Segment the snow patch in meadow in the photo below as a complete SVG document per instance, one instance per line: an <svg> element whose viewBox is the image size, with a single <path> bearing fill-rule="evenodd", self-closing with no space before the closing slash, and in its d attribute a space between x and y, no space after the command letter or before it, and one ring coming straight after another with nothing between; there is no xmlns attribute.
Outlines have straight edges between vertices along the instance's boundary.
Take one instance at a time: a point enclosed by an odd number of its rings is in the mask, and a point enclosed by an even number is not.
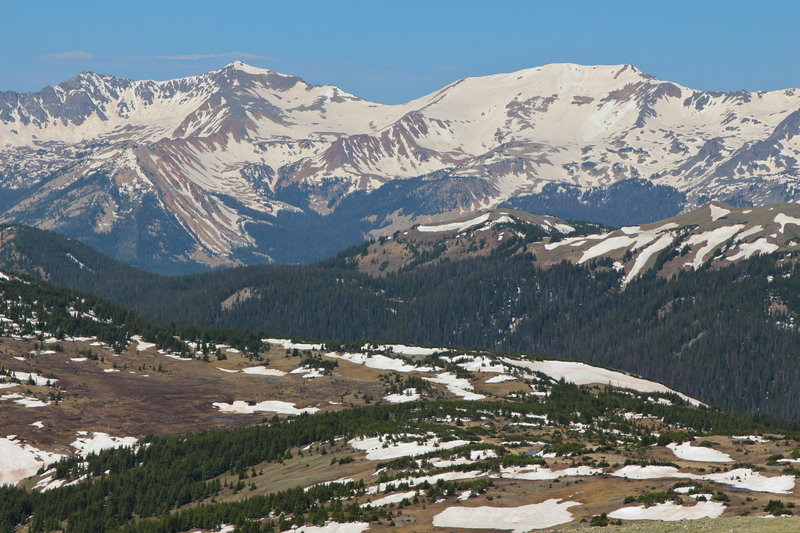
<svg viewBox="0 0 800 533"><path fill-rule="evenodd" d="M427 356L446 351L446 349L440 348L430 348L404 345L400 344L391 344L387 345L379 345L377 350L390 350L394 353L403 355L414 356Z"/></svg>
<svg viewBox="0 0 800 533"><path fill-rule="evenodd" d="M598 240L605 239L610 234L606 233L596 234L580 236L568 237L555 242L549 242L543 246L546 250L551 251L559 247L568 245L571 246L579 246L585 244L585 241L590 240Z"/></svg>
<svg viewBox="0 0 800 533"><path fill-rule="evenodd" d="M403 478L390 481L371 486L366 490L366 494L372 495L384 492L402 484L407 484L410 486L418 486L424 484L434 485L439 481L456 481L470 479L474 479L486 476L487 473L477 470L463 472L459 471L446 472L438 474L425 476Z"/></svg>
<svg viewBox="0 0 800 533"><path fill-rule="evenodd" d="M661 233L677 227L677 224L671 222L649 230L642 230L637 227L623 228L624 235L620 235L606 239L585 250L578 262L578 265L592 259L602 256L609 252L619 249L632 247L633 251L651 243L659 237Z"/></svg>
<svg viewBox="0 0 800 533"><path fill-rule="evenodd" d="M800 219L787 215L783 213L778 213L774 218L774 222L780 225L779 233L784 233L785 227L787 224L800 225Z"/></svg>
<svg viewBox="0 0 800 533"><path fill-rule="evenodd" d="M180 361L190 361L194 359L190 357L183 357L179 355L171 353L163 353L164 357L165 357Z"/></svg>
<svg viewBox="0 0 800 533"><path fill-rule="evenodd" d="M334 352L331 352L324 355L327 357L344 360L356 364L367 366L365 367L381 370L388 370L400 372L429 372L433 370L426 367L419 367L411 365L400 359L393 358L378 354L373 355L360 353L343 353L340 355Z"/></svg>
<svg viewBox="0 0 800 533"><path fill-rule="evenodd" d="M34 490L38 490L43 492L57 488L61 487L67 481L64 479L53 479L52 475L44 477L37 482L33 487ZM49 472L53 472L52 470Z"/></svg>
<svg viewBox="0 0 800 533"><path fill-rule="evenodd" d="M16 485L19 481L35 474L42 467L59 461L64 456L38 449L32 446L7 437L0 437L0 485Z"/></svg>
<svg viewBox="0 0 800 533"><path fill-rule="evenodd" d="M629 465L611 474L612 476L638 480L670 478L701 480L710 481L740 489L748 490L756 492L765 492L779 494L786 494L791 493L795 485L795 478L791 475L776 476L768 477L747 468L736 469L731 471L705 475L700 475L684 472L680 472L677 468L669 466L649 466Z"/></svg>
<svg viewBox="0 0 800 533"><path fill-rule="evenodd" d="M722 207L713 204L709 204L711 217L711 220L714 221L726 216L731 213L731 211Z"/></svg>
<svg viewBox="0 0 800 533"><path fill-rule="evenodd" d="M157 344L153 343L149 343L142 340L141 336L132 336L131 339L136 342L137 342L136 351L140 352L155 348Z"/></svg>
<svg viewBox="0 0 800 533"><path fill-rule="evenodd" d="M458 231L462 231L485 222L489 219L491 213L485 213L469 220L460 222L454 222L436 225L419 225L416 229L421 232L437 232Z"/></svg>
<svg viewBox="0 0 800 533"><path fill-rule="evenodd" d="M764 229L762 225L755 225L741 232L735 237L734 241L739 242L747 237L758 233Z"/></svg>
<svg viewBox="0 0 800 533"><path fill-rule="evenodd" d="M300 367L291 371L290 374L302 374L301 378L302 377L306 379L312 379L317 378L324 377L324 373L319 369L315 368L304 367Z"/></svg>
<svg viewBox="0 0 800 533"><path fill-rule="evenodd" d="M636 480L642 480L670 478L700 479L700 476L689 473L681 472L675 467L670 466L650 465L645 466L635 465L628 465L615 472L611 473L612 476Z"/></svg>
<svg viewBox="0 0 800 533"><path fill-rule="evenodd" d="M640 273L650 259L652 257L668 247L674 240L672 234L668 233L658 238L655 242L644 249L639 253L629 273L623 278L623 285L627 285L632 280Z"/></svg>
<svg viewBox="0 0 800 533"><path fill-rule="evenodd" d="M103 432L96 432L78 431L76 440L69 445L76 449L79 455L83 455L96 454L104 450L125 447L133 447L139 439L133 437L115 437Z"/></svg>
<svg viewBox="0 0 800 533"><path fill-rule="evenodd" d="M459 465L471 464L475 462L489 459L497 457L496 451L489 449L484 449L482 450L471 450L468 457L459 456L453 459L434 459L430 461L432 465L437 468L446 468Z"/></svg>
<svg viewBox="0 0 800 533"><path fill-rule="evenodd" d="M670 501L663 503L657 504L647 507L643 506L627 507L616 510L609 514L609 518L628 520L648 520L671 521L687 520L705 518L717 518L724 512L725 506L719 502L698 502L692 506L682 506Z"/></svg>
<svg viewBox="0 0 800 533"><path fill-rule="evenodd" d="M0 395L0 401L9 401L9 400L18 405L29 408L36 408L43 407L49 405L48 402L45 402L33 397L26 397L21 394L17 393L8 394Z"/></svg>
<svg viewBox="0 0 800 533"><path fill-rule="evenodd" d="M692 235L685 243L691 246L706 243L696 253L694 261L690 264L695 270L699 268L704 264L706 256L717 247L734 236L746 226L743 223L730 226L724 226L702 233Z"/></svg>
<svg viewBox="0 0 800 533"><path fill-rule="evenodd" d="M280 370L267 368L264 366L256 366L242 369L242 372L246 374L256 375L271 376L278 376L276 377L284 376L288 373Z"/></svg>
<svg viewBox="0 0 800 533"><path fill-rule="evenodd" d="M373 501L365 503L361 505L362 508L377 507L387 505L394 503L398 503L405 499L412 500L417 493L417 490L406 492L391 494Z"/></svg>
<svg viewBox="0 0 800 533"><path fill-rule="evenodd" d="M504 373L509 371L509 368L505 365L499 363L487 357L465 355L452 358L452 362L456 363L460 367L470 372Z"/></svg>
<svg viewBox="0 0 800 533"><path fill-rule="evenodd" d="M358 450L366 452L368 460L379 460L392 459L400 457L412 457L438 450L446 450L470 443L464 440L441 441L436 438L431 438L419 441L401 442L394 442L389 438L384 439L380 437L362 437L350 440L349 445Z"/></svg>
<svg viewBox="0 0 800 533"><path fill-rule="evenodd" d="M474 388L471 384L468 379L462 378L458 378L456 375L448 372L438 374L433 378L422 378L428 381L434 383L445 385L448 390L454 395L462 397L464 400L471 401L481 400L485 398L485 395L474 392Z"/></svg>
<svg viewBox="0 0 800 533"><path fill-rule="evenodd" d="M758 443L765 443L770 442L761 436L755 435L742 435L740 436L731 436L731 439L736 440L749 440Z"/></svg>
<svg viewBox="0 0 800 533"><path fill-rule="evenodd" d="M344 484L354 482L354 479L347 477L342 477L334 480L323 482L316 483L303 489L306 493L311 489L318 486L322 486L334 484ZM309 445L305 447L304 446L303 451L310 449L312 445Z"/></svg>
<svg viewBox="0 0 800 533"><path fill-rule="evenodd" d="M293 350L293 349L302 350L322 350L322 344L306 343L297 343L292 341L288 339L268 338L266 339L262 339L262 341L282 346L284 349L288 349Z"/></svg>
<svg viewBox="0 0 800 533"><path fill-rule="evenodd" d="M516 507L491 507L487 506L473 507L450 507L433 517L433 527L502 530L509 530L513 533L526 533L535 529L542 529L570 522L574 519L569 508L582 504L572 501L563 501L559 499L551 499L541 503Z"/></svg>
<svg viewBox="0 0 800 533"><path fill-rule="evenodd" d="M659 383L632 376L619 372L593 366L583 363L577 362L548 360L542 361L529 361L504 358L504 362L533 371L543 373L556 380L562 379L577 385L600 384L609 384L615 387L631 389L641 392L674 393L694 406L701 405L699 401L677 392Z"/></svg>
<svg viewBox="0 0 800 533"><path fill-rule="evenodd" d="M702 479L730 486L735 488L748 490L758 492L765 492L779 494L790 494L793 490L795 486L795 477L791 475L774 476L770 477L764 476L760 473L746 468L740 468L725 472L717 473L703 476Z"/></svg>
<svg viewBox="0 0 800 533"><path fill-rule="evenodd" d="M45 386L54 383L59 380L55 378L47 378L39 375L35 373L32 373L17 371L10 372L10 377L18 380L24 383L31 381L38 386Z"/></svg>
<svg viewBox="0 0 800 533"><path fill-rule="evenodd" d="M320 410L314 407L300 408L296 408L294 403L279 401L267 401L257 402L235 401L232 403L227 403L215 402L211 404L224 413L247 414L252 414L258 412L273 412L281 414L296 415L307 413L311 414Z"/></svg>
<svg viewBox="0 0 800 533"><path fill-rule="evenodd" d="M349 522L345 523L329 522L322 526L298 526L288 530L284 533L360 533L370 528L368 522Z"/></svg>
<svg viewBox="0 0 800 533"><path fill-rule="evenodd" d="M509 375L502 374L493 377L486 380L485 383L490 384L499 383L509 381L517 380L517 378L513 376Z"/></svg>
<svg viewBox="0 0 800 533"><path fill-rule="evenodd" d="M690 461L707 462L733 462L733 459L727 454L711 448L698 446L691 446L691 442L688 441L680 444L671 443L666 446L679 458Z"/></svg>
<svg viewBox="0 0 800 533"><path fill-rule="evenodd" d="M768 254L778 250L779 246L775 243L771 243L765 238L763 237L749 243L743 243L739 245L739 251L735 254L725 258L729 261L736 261L742 259L747 259L756 254Z"/></svg>
<svg viewBox="0 0 800 533"><path fill-rule="evenodd" d="M391 394L384 397L384 400L390 403L404 403L418 400L422 397L415 388L409 388L399 393Z"/></svg>
<svg viewBox="0 0 800 533"><path fill-rule="evenodd" d="M589 476L602 474L604 470L584 466L574 467L553 471L546 467L534 465L519 467L511 467L503 468L498 475L493 475L490 477L499 477L507 479L528 480L551 480L558 479L562 477L583 476Z"/></svg>

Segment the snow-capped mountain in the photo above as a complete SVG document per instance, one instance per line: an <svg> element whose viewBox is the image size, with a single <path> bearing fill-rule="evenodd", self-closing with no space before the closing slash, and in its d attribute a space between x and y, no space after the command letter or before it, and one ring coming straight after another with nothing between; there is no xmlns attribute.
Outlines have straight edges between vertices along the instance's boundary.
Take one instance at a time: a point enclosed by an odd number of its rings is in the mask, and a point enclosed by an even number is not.
<svg viewBox="0 0 800 533"><path fill-rule="evenodd" d="M647 222L717 199L743 206L795 199L800 168L800 90L722 93L705 92L658 80L629 65L606 66L548 65L512 73L463 79L405 105L383 105L363 100L334 86L311 86L301 79L237 62L207 74L163 82L137 81L86 73L36 93L0 92L0 176L2 220L31 224L77 237L123 260L163 270L170 264L180 271L190 264L213 265L270 260L293 261L322 256L371 232L375 235L503 203L533 211L630 223ZM660 203L668 195L667 212L638 213L635 208ZM621 185L633 186L648 201L633 200ZM595 216L588 208L599 203L612 213Z"/></svg>

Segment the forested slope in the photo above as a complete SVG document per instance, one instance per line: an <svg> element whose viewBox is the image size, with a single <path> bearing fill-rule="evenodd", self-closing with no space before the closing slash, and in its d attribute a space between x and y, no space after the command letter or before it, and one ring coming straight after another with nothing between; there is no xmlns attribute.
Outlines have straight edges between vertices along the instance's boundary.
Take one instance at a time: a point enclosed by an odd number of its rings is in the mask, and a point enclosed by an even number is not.
<svg viewBox="0 0 800 533"><path fill-rule="evenodd" d="M797 419L800 412L794 385L800 381L800 336L795 327L795 317L800 308L800 280L795 273L795 258L790 254L769 254L720 268L685 271L668 281L648 273L622 288L621 275L603 261L576 266L565 262L543 270L527 255L506 253L501 249L491 255L406 270L377 279L355 271L345 259L361 251L357 248L329 261L313 265L249 267L174 278L155 276L112 261L70 240L66 245L61 238L38 239L31 229L27 237L16 244L19 256L40 267L53 282L86 290L123 305L152 320L208 326L245 328L271 335L350 340L363 338L420 344L462 346L539 353L622 369L655 379L707 401L735 410L770 413ZM38 273L20 259L5 265ZM65 257L66 252L75 255L83 266ZM670 259L666 251L657 260Z"/></svg>

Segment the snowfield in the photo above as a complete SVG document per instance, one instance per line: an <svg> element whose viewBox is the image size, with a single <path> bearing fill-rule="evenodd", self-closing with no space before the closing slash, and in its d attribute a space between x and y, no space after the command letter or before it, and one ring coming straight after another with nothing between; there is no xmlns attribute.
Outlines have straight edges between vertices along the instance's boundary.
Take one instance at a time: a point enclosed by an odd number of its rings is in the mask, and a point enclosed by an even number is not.
<svg viewBox="0 0 800 533"><path fill-rule="evenodd" d="M391 394L384 397L384 400L390 403L404 403L418 400L422 397L415 388L409 388L400 393Z"/></svg>
<svg viewBox="0 0 800 533"><path fill-rule="evenodd" d="M0 395L0 401L6 401L10 400L14 403L21 406L29 408L36 408L48 406L50 404L33 397L27 397L17 393L11 393L9 394Z"/></svg>
<svg viewBox="0 0 800 533"><path fill-rule="evenodd" d="M47 452L36 448L30 445L19 442L16 438L0 437L0 485L14 485L23 479L33 475L42 467L56 462L63 458L63 455Z"/></svg>
<svg viewBox="0 0 800 533"><path fill-rule="evenodd" d="M322 344L302 343L296 343L288 339L268 338L266 339L262 339L263 342L267 342L270 344L274 344L279 345L286 349L311 350L322 350Z"/></svg>
<svg viewBox="0 0 800 533"><path fill-rule="evenodd" d="M437 225L419 225L416 229L421 232L433 232L462 231L485 222L489 219L491 213L485 213L476 217L466 221L449 223Z"/></svg>
<svg viewBox="0 0 800 533"><path fill-rule="evenodd" d="M38 386L45 386L50 383L54 383L59 380L55 378L47 378L39 375L35 373L31 373L18 371L12 371L10 377L19 380L24 383L31 381Z"/></svg>
<svg viewBox="0 0 800 533"><path fill-rule="evenodd" d="M679 471L676 467L666 466L649 466L629 465L611 474L612 476L640 480L668 478L689 479L710 481L739 489L778 494L788 494L792 492L795 486L795 478L791 475L785 475L768 477L747 468L742 468L729 471L705 475L700 475Z"/></svg>
<svg viewBox="0 0 800 533"><path fill-rule="evenodd" d="M726 260L731 261L736 261L749 258L755 254L769 254L779 249L779 245L770 242L764 237L762 237L750 243L743 243L739 245L739 250L736 254L726 257Z"/></svg>
<svg viewBox="0 0 800 533"><path fill-rule="evenodd" d="M322 526L300 526L287 530L286 533L360 533L368 529L369 529L369 523L363 522L354 522L344 523L330 522Z"/></svg>
<svg viewBox="0 0 800 533"><path fill-rule="evenodd" d="M731 211L715 204L709 204L711 219L713 221L715 221L730 214Z"/></svg>
<svg viewBox="0 0 800 533"><path fill-rule="evenodd" d="M506 373L510 370L507 366L496 362L490 358L486 357L466 355L451 358L451 361L455 363L460 367L470 372L502 373Z"/></svg>
<svg viewBox="0 0 800 533"><path fill-rule="evenodd" d="M256 366L242 369L242 373L254 375L273 376L278 377L287 375L287 373L283 371L275 369L270 369L263 366Z"/></svg>
<svg viewBox="0 0 800 533"><path fill-rule="evenodd" d="M491 507L487 506L475 507L450 507L433 517L433 523L434 527L504 530L509 530L515 533L524 533L537 529L543 529L572 521L573 517L568 509L581 504L579 502L551 499L541 503L516 507Z"/></svg>
<svg viewBox="0 0 800 533"><path fill-rule="evenodd" d="M362 508L377 507L387 505L394 503L398 503L405 499L412 500L417 493L417 490L406 492L391 494L373 501L365 503L361 505Z"/></svg>
<svg viewBox="0 0 800 533"><path fill-rule="evenodd" d="M699 401L671 389L659 383L628 375L620 372L592 366L581 362L559 361L550 360L538 361L517 360L505 358L502 360L511 365L546 374L556 380L564 379L564 380L578 385L599 384L609 384L616 387L631 389L640 392L674 393L694 406L703 405Z"/></svg>
<svg viewBox="0 0 800 533"><path fill-rule="evenodd" d="M157 344L153 343L144 342L140 336L134 336L130 338L136 342L137 342L136 350L139 352L149 350L155 348Z"/></svg>
<svg viewBox="0 0 800 533"><path fill-rule="evenodd" d="M212 405L224 413L245 414L252 414L258 412L272 412L280 414L295 415L306 413L312 414L320 410L314 407L300 408L296 408L294 403L279 401L267 401L257 402L235 401L231 403L214 402Z"/></svg>
<svg viewBox="0 0 800 533"><path fill-rule="evenodd" d="M509 467L501 469L499 476L492 475L491 477L499 477L507 479L530 480L551 480L558 479L562 477L579 476L589 476L602 474L603 470L585 466L573 467L555 471L548 469L550 468L535 465L520 467Z"/></svg>
<svg viewBox="0 0 800 533"><path fill-rule="evenodd" d="M691 442L685 442L681 444L672 443L667 445L667 448L671 450L678 458L691 461L706 462L733 462L733 459L727 454L711 448L691 446Z"/></svg>
<svg viewBox="0 0 800 533"><path fill-rule="evenodd" d="M431 348L411 346L400 344L392 344L388 345L379 345L377 350L391 350L393 353L410 356L427 356L446 351L444 348ZM363 349L367 349L366 345Z"/></svg>
<svg viewBox="0 0 800 533"><path fill-rule="evenodd" d="M94 453L98 453L104 450L123 447L133 447L139 440L133 437L115 437L103 432L95 432L79 431L77 439L69 445L76 449L79 455L88 455Z"/></svg>
<svg viewBox="0 0 800 533"><path fill-rule="evenodd" d="M722 515L726 507L721 502L698 502L692 506L682 506L670 501L664 503L656 504L649 507L642 506L621 508L608 514L609 518L627 520L646 520L677 521L690 519L711 518L716 518Z"/></svg>
<svg viewBox="0 0 800 533"><path fill-rule="evenodd" d="M392 358L379 354L374 355L359 353L343 353L340 355L335 352L331 352L324 355L327 357L343 360L356 364L367 366L365 367L381 370L390 370L400 372L429 372L433 370L426 367L418 367L407 363L401 359Z"/></svg>
<svg viewBox="0 0 800 533"><path fill-rule="evenodd" d="M485 472L475 470L471 471L455 471L426 476L414 477L408 477L378 484L367 488L366 494L372 495L385 492L393 487L403 484L407 484L410 486L415 486L425 484L436 484L439 480L448 481L453 481L470 479L474 479L486 476Z"/></svg>
<svg viewBox="0 0 800 533"><path fill-rule="evenodd" d="M499 383L503 382L516 380L517 378L513 376L501 374L502 375L495 376L486 380L485 383L490 384Z"/></svg>
<svg viewBox="0 0 800 533"><path fill-rule="evenodd" d="M424 380L434 383L445 385L448 390L453 394L461 397L465 400L472 401L483 400L487 396L474 392L474 388L471 384L468 379L462 378L458 378L456 375L448 372L438 374L433 378L425 377Z"/></svg>
<svg viewBox="0 0 800 533"><path fill-rule="evenodd" d="M463 440L441 441L435 438L431 438L419 442L415 441L409 442L393 442L388 438L384 441L382 437L361 437L349 441L349 445L354 448L366 452L368 460L383 460L409 456L411 457L424 454L436 450L446 450L470 443ZM405 436L409 439L417 436Z"/></svg>

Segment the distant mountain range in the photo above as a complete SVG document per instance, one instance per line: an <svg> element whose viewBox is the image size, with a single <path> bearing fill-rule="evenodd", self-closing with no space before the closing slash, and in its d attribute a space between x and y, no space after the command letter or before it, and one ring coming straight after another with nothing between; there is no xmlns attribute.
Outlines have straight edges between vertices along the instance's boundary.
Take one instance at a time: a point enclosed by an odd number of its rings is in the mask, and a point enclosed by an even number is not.
<svg viewBox="0 0 800 533"><path fill-rule="evenodd" d="M721 93L699 91L654 78L629 65L603 66L553 64L512 73L459 80L429 95L398 106L372 103L332 86L313 86L301 79L237 62L206 74L162 82L129 80L87 72L36 93L0 92L0 220L51 229L79 239L122 261L159 272L188 272L229 264L315 261L370 236L387 235L416 223L435 223L462 214L499 205L616 225L648 223L719 199L737 207L795 200L800 172L800 90Z"/></svg>

